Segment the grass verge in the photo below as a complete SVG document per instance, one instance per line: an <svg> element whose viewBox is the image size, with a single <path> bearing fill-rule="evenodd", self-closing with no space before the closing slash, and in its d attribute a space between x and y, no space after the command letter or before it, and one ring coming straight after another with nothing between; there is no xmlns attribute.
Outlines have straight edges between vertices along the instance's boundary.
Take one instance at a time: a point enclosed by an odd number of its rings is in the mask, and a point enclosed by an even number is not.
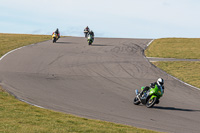
<svg viewBox="0 0 200 133"><path fill-rule="evenodd" d="M153 41L153 43L149 46L145 52L145 55L148 57L153 57L170 58L188 59L200 59L200 38L164 38L162 39L158 39Z"/></svg>
<svg viewBox="0 0 200 133"><path fill-rule="evenodd" d="M171 62L167 62L163 61L165 62L151 62L155 65L171 75L178 78L179 79L183 81L199 88L200 88L200 62L195 62L183 61Z"/></svg>
<svg viewBox="0 0 200 133"><path fill-rule="evenodd" d="M122 133L156 133L156 132L148 130L135 128L130 126L121 125L108 122L105 122L96 120L92 120L62 113L40 108L33 106L27 104L17 100L2 89L0 89L0 132L13 133L11 132L20 133L36 133L34 132L50 133L48 132L55 133L81 132L94 133L117 133L115 132Z"/></svg>
<svg viewBox="0 0 200 133"><path fill-rule="evenodd" d="M21 34L4 34L0 33L0 57L4 55L6 53L14 49L24 46L47 40L50 40L51 38L51 36L49 35L37 35Z"/></svg>
<svg viewBox="0 0 200 133"><path fill-rule="evenodd" d="M200 38L165 38L161 39L158 39L153 42L147 49L144 54L148 57L152 57L169 58L189 59L200 59ZM196 87L200 88L200 62L181 61L169 62L163 61L165 62L151 62L155 65L161 69L183 81Z"/></svg>
<svg viewBox="0 0 200 133"><path fill-rule="evenodd" d="M107 122L83 118L71 115L40 108L27 104L16 99L12 96L6 92L0 87L0 132L7 133L33 133L37 132L44 133L66 133L71 132L75 133L80 132L95 133L93 132L104 133L117 133L115 132L124 133L155 133L157 132L143 129L139 129L134 127ZM9 51L19 47L51 39L51 36L30 35L4 34L0 34L0 39L2 40L0 43L0 57Z"/></svg>

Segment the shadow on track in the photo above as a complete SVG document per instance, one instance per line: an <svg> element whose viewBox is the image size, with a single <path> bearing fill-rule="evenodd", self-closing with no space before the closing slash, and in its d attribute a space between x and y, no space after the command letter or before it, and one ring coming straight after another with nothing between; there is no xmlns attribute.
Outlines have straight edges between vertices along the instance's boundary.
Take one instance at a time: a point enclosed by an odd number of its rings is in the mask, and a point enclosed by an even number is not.
<svg viewBox="0 0 200 133"><path fill-rule="evenodd" d="M72 44L72 42L57 42L55 43L62 44ZM73 43L74 45L74 42Z"/></svg>
<svg viewBox="0 0 200 133"><path fill-rule="evenodd" d="M167 110L177 111L181 111L194 112L200 112L200 110L186 109L180 108L170 107L166 107L156 106L152 108L155 108L153 109Z"/></svg>
<svg viewBox="0 0 200 133"><path fill-rule="evenodd" d="M109 45L97 44L92 44L92 46L111 46L113 45Z"/></svg>

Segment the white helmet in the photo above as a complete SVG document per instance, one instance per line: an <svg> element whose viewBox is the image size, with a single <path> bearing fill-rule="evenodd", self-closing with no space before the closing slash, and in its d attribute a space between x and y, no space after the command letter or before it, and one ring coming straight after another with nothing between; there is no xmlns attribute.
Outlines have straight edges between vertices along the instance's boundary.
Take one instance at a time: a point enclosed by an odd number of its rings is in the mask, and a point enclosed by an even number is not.
<svg viewBox="0 0 200 133"><path fill-rule="evenodd" d="M157 83L160 87L161 86L164 84L164 80L162 78L158 78Z"/></svg>

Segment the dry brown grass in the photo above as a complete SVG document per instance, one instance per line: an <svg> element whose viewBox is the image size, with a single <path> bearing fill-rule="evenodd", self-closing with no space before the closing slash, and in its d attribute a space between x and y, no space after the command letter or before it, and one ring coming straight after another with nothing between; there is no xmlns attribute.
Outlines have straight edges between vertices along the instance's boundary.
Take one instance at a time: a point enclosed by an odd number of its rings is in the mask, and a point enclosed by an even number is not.
<svg viewBox="0 0 200 133"><path fill-rule="evenodd" d="M200 59L200 38L164 38L162 39L158 39L153 41L153 43L149 46L145 52L145 55L149 57L154 57L171 58L188 59Z"/></svg>
<svg viewBox="0 0 200 133"><path fill-rule="evenodd" d="M50 40L51 38L51 36L49 35L36 35L20 34L4 34L0 33L0 56L2 56L6 53L14 49L27 45L32 44L43 41Z"/></svg>

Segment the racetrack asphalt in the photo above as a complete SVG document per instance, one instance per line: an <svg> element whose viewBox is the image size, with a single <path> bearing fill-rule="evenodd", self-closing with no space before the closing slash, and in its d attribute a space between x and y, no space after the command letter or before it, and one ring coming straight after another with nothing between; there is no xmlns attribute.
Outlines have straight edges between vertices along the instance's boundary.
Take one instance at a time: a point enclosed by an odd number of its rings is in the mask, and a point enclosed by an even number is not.
<svg viewBox="0 0 200 133"><path fill-rule="evenodd" d="M159 131L181 133L200 133L200 91L184 84L168 75L148 62L143 53L145 48L152 39L136 39L104 38L95 38L93 46L88 46L85 38L77 37L66 37L58 39L58 42L53 44L51 40L28 46L13 52L4 57L0 62L0 81L2 86L8 91L20 99L45 108L76 115L83 117L113 122ZM133 99L135 95L134 91L142 86L146 86L155 81L161 76L165 81L165 92L158 105L153 108L147 108L142 105L137 106L133 104Z"/></svg>

